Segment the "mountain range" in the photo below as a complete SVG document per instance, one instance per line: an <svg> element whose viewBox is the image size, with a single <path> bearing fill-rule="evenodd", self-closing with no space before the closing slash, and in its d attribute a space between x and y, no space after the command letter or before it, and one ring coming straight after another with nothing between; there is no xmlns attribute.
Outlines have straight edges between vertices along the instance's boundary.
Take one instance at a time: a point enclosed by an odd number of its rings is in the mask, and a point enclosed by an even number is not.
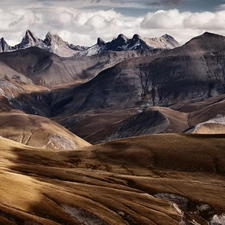
<svg viewBox="0 0 225 225"><path fill-rule="evenodd" d="M225 94L224 83L224 47L225 37L207 32L194 38L182 46L171 49L144 49L125 51L106 51L90 56L63 58L37 47L32 47L10 52L4 52L0 54L1 69L1 93L11 106L26 113L48 117L59 123L77 135L94 144L102 141L142 134L165 132L184 132L192 127L223 114L222 108L210 117L196 119L198 110L202 110L201 105L211 108L207 103L210 99L212 107L216 104L222 104L223 94ZM130 43L125 37L120 35L121 39ZM183 118L179 125L176 118ZM85 129L88 123L89 129Z"/></svg>
<svg viewBox="0 0 225 225"><path fill-rule="evenodd" d="M100 38L98 38L97 43L91 47L87 47L76 45L70 44L62 40L58 35L54 34L54 35L48 32L44 40L39 39L36 35L29 30L27 30L24 37L20 43L14 46L9 46L3 37L0 41L0 52L7 52L25 49L29 47L38 47L40 48L58 55L62 57L70 57L74 56L76 57L85 56L89 56L103 52L110 51L123 51L147 49L154 49L158 48L165 49L170 49L179 46L179 43L172 37L166 34L159 38L141 38L139 35L135 34L132 39L129 39L122 34L121 34L116 38L109 42L105 42Z"/></svg>
<svg viewBox="0 0 225 225"><path fill-rule="evenodd" d="M56 225L63 224L145 225L163 224L170 225L223 225L225 220L224 176L225 172L224 138L225 128L225 36L206 32L181 45L168 35L153 39L142 38L135 34L130 40L122 34L110 42L105 42L99 38L95 46L87 47L70 45L56 35L47 34L45 40L38 39L32 32L28 31L20 44L11 47L1 38L0 69L0 152L1 164L0 171L1 185L0 224L48 224ZM65 56L60 56L63 51Z"/></svg>

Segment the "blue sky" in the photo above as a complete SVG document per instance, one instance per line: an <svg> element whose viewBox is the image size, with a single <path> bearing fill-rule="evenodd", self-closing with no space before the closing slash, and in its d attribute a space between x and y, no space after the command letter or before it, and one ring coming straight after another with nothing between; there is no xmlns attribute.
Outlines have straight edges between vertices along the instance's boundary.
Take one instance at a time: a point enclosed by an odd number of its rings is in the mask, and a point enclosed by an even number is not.
<svg viewBox="0 0 225 225"><path fill-rule="evenodd" d="M121 33L131 38L135 32L144 37L159 37L166 33L171 35L181 43L184 43L193 37L201 34L206 31L225 35L225 31L224 27L225 21L225 0L128 0L34 0L0 0L0 37L4 37L10 44L15 44L19 42L28 28L39 37L43 39L48 31L57 34L70 43L89 46L95 44L98 37L100 37L107 42Z"/></svg>

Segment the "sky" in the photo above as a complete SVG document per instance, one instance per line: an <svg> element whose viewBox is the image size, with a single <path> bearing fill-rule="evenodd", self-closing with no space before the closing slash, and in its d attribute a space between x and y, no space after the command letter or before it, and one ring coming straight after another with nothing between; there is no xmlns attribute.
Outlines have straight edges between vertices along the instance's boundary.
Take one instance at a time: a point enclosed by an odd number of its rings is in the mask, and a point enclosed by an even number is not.
<svg viewBox="0 0 225 225"><path fill-rule="evenodd" d="M44 39L47 33L57 34L64 40L72 44L78 45L89 46L93 45L97 42L97 38L100 37L105 41L109 41L121 34L131 38L134 34L138 34L143 37L159 37L165 34L169 34L182 44L194 37L200 35L206 31L223 35L225 35L225 0L6 0L0 0L0 37L3 37L11 46L19 43L24 35L26 30L30 30L39 38Z"/></svg>

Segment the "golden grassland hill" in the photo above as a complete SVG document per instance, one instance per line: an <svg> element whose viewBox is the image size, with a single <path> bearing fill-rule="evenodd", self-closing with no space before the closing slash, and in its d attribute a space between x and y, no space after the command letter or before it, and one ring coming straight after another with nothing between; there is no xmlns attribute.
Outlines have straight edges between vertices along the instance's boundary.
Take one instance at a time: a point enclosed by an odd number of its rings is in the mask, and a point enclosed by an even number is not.
<svg viewBox="0 0 225 225"><path fill-rule="evenodd" d="M12 111L0 112L0 134L1 136L30 146L47 149L62 149L67 150L80 148L81 147L90 146L89 143L70 132L66 129L60 125L47 118L35 115L29 115L19 111L20 110L10 110Z"/></svg>
<svg viewBox="0 0 225 225"><path fill-rule="evenodd" d="M72 151L52 151L26 146L20 143L0 137L0 157L1 161L0 174L1 183L0 194L1 201L0 206L0 224L55 224L73 224L134 225L138 224L149 225L160 224L165 225L196 224L205 225L219 223L224 220L223 214L225 210L225 199L223 194L225 190L225 150L225 135L195 135L163 134L129 138L113 141Z"/></svg>

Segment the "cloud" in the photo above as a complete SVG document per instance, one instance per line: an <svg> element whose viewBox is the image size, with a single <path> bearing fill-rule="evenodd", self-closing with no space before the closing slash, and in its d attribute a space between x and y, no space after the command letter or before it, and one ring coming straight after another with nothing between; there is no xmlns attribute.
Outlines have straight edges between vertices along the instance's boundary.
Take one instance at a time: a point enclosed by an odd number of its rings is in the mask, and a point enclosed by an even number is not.
<svg viewBox="0 0 225 225"><path fill-rule="evenodd" d="M182 27L182 24L185 18L189 17L192 14L188 12L181 13L176 9L167 11L160 10L154 13L148 13L145 17L141 24L141 27L145 29L168 29L173 29L178 27Z"/></svg>
<svg viewBox="0 0 225 225"><path fill-rule="evenodd" d="M225 35L224 27L225 15L225 10L212 13L213 12L190 13L192 12L180 12L176 9L172 10L167 10L169 11L160 10L154 13L148 13L143 20L140 25L142 29L157 33L160 33L160 31L166 31L170 34L173 34L175 38L176 38L182 43L186 41L192 37L200 34L206 31L217 33Z"/></svg>
<svg viewBox="0 0 225 225"><path fill-rule="evenodd" d="M131 15L127 16L117 12L115 9L101 10L91 10L77 9L64 5L63 7L55 4L52 5L50 1L39 1L38 3L33 0L26 0L35 3L34 5L30 4L27 8L22 3L22 7L18 8L5 7L0 10L0 37L3 36L9 44L17 44L22 38L26 30L29 29L35 33L39 37L43 39L48 31L58 34L66 41L70 43L88 46L95 44L99 36L104 40L108 41L122 33L128 37L132 37L136 33L144 37L157 37L167 33L171 35L180 42L183 43L193 37L201 34L206 31L213 32L225 35L224 25L225 17L225 10L221 10L216 12L203 12L199 13L181 12L177 9L169 10L159 10L155 12L150 12L143 16L136 17ZM162 0L157 3L168 4L179 4L180 0ZM140 1L144 4L157 2L155 0L151 1ZM98 4L103 2L108 3L110 1L103 1L92 2ZM83 2L89 2L92 0L83 0ZM51 5L43 5L46 2ZM74 0L70 2L79 2ZM126 2L135 2L130 0ZM55 2L62 2L61 1L53 1ZM69 4L70 1L65 1ZM25 3L26 1L20 1ZM125 0L120 1L124 2Z"/></svg>

